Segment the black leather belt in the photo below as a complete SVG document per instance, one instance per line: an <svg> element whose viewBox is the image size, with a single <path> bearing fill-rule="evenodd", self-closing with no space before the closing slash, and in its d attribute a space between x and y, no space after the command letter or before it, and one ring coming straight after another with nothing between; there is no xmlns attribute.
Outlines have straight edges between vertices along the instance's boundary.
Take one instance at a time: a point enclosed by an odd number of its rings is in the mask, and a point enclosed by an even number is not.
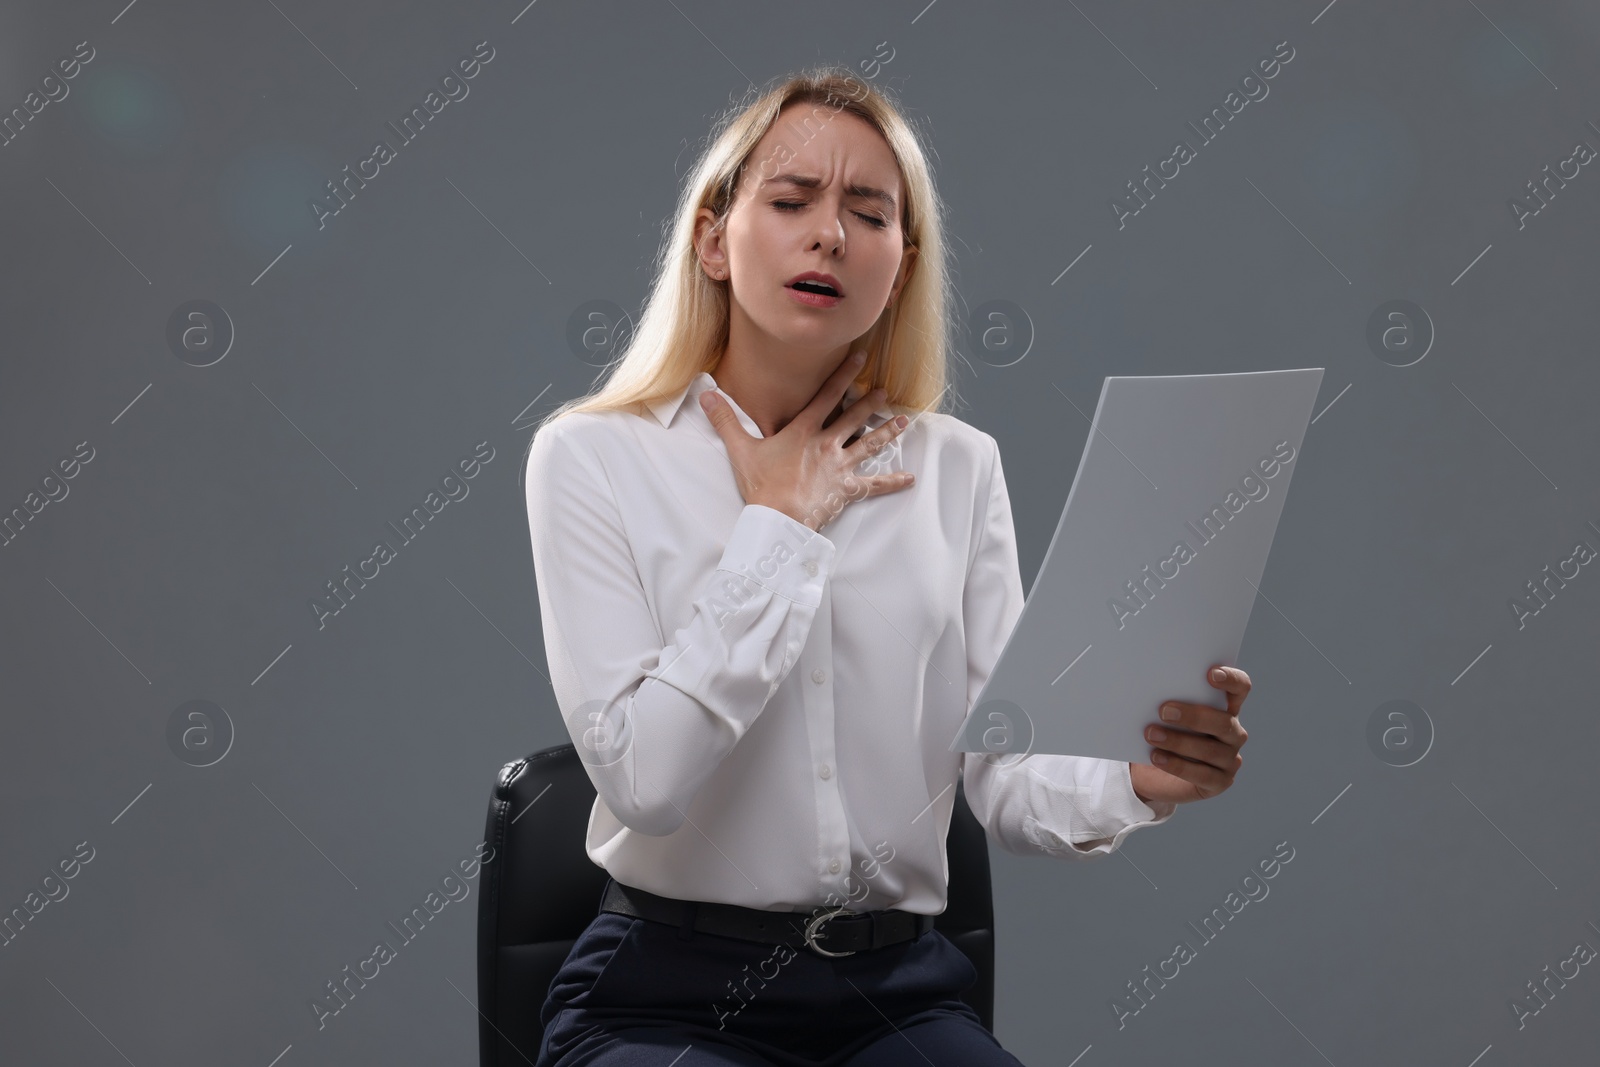
<svg viewBox="0 0 1600 1067"><path fill-rule="evenodd" d="M821 957L839 957L914 940L934 927L934 916L893 909L859 912L843 907L819 907L807 912L776 912L716 902L691 901L661 896L608 879L600 910L677 926L686 938L690 930L749 941L808 948Z"/></svg>

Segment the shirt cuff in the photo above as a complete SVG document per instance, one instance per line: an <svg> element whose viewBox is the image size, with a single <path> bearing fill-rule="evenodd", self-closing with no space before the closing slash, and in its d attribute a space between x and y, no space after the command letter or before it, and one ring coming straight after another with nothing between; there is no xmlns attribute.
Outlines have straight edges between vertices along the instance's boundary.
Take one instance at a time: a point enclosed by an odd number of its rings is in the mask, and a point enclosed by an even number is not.
<svg viewBox="0 0 1600 1067"><path fill-rule="evenodd" d="M1086 855L1112 852L1134 830L1163 823L1169 819L1178 807L1175 802L1147 802L1139 799L1132 786L1130 764L1126 761L1116 761L1107 777L1106 812L1118 822L1112 837L1072 844L1073 851Z"/></svg>
<svg viewBox="0 0 1600 1067"><path fill-rule="evenodd" d="M743 509L725 546L718 569L732 573L799 604L815 608L820 604L823 587L831 571L836 548L830 540L781 511L760 504L747 504Z"/></svg>
<svg viewBox="0 0 1600 1067"><path fill-rule="evenodd" d="M1174 802L1147 803L1139 799L1133 790L1129 765L1126 761L1096 760L1078 760L1079 765L1097 764L1098 789L1089 783L1073 786L1050 782L1053 791L1071 814L1054 812L1051 821L1057 826L1081 826L1085 829L1070 830L1066 836L1030 815L1024 818L1024 837L1046 854L1076 858L1085 858L1114 852L1129 834L1142 827L1158 825L1170 819L1177 806Z"/></svg>

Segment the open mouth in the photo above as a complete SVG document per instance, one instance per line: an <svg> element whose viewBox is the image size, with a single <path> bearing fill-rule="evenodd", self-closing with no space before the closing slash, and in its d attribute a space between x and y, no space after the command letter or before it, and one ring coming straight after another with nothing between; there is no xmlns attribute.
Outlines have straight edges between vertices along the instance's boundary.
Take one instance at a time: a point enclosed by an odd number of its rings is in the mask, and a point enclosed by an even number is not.
<svg viewBox="0 0 1600 1067"><path fill-rule="evenodd" d="M823 283L806 281L792 284L788 287L795 301L814 308L827 309L838 306L843 299L835 289Z"/></svg>
<svg viewBox="0 0 1600 1067"><path fill-rule="evenodd" d="M788 287L798 291L836 298L840 298L839 292L832 287L823 283L809 280L802 280L794 283Z"/></svg>

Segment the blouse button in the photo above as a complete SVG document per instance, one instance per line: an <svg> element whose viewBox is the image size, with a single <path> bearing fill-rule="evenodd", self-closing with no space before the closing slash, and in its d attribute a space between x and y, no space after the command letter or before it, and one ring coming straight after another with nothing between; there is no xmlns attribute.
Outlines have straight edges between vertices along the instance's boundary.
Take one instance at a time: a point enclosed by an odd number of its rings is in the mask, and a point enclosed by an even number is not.
<svg viewBox="0 0 1600 1067"><path fill-rule="evenodd" d="M816 576L818 572L818 564L813 560L805 560L803 566L809 576Z"/></svg>
<svg viewBox="0 0 1600 1067"><path fill-rule="evenodd" d="M820 766L819 776L823 779L829 779L831 776L831 767L825 763Z"/></svg>
<svg viewBox="0 0 1600 1067"><path fill-rule="evenodd" d="M811 677L814 683L820 685L826 681L827 674L822 668L817 668L813 670Z"/></svg>
<svg viewBox="0 0 1600 1067"><path fill-rule="evenodd" d="M837 873L840 869L841 866L839 860L832 860L829 865L829 869L830 873Z"/></svg>

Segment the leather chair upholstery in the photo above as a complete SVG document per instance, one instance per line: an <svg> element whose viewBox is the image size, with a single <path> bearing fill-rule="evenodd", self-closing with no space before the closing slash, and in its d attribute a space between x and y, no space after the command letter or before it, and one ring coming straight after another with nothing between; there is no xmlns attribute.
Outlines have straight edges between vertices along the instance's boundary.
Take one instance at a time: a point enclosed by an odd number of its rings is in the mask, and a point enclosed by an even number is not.
<svg viewBox="0 0 1600 1067"><path fill-rule="evenodd" d="M585 842L588 818L597 794L572 743L538 751L504 765L497 777L489 805L485 841L494 849L482 867L478 911L478 993L481 1067L513 1067L534 1061L543 1037L538 1014L550 985L574 943L597 913L608 874L588 858ZM980 980L963 997L993 1031L994 940L991 882L986 834L970 810L959 782L947 843L949 878L947 909L935 918L935 928L970 957Z"/></svg>

